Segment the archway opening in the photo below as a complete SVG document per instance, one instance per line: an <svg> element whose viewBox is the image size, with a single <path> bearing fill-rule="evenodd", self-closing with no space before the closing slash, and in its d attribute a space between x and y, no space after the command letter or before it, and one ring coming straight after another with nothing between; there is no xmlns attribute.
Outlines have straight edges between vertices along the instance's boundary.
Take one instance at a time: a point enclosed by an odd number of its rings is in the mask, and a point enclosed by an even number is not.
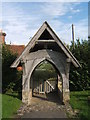
<svg viewBox="0 0 90 120"><path fill-rule="evenodd" d="M60 98L58 97L62 97L62 96L62 94L58 91L61 91L62 93L62 81L61 76L58 70L54 64L47 60L44 60L38 64L35 68L32 74L30 82L30 88L32 89L32 93L33 97L37 97L47 99L52 100L52 97L56 98L54 97L56 97ZM61 95L61 96L59 96L58 95L59 92L59 95Z"/></svg>

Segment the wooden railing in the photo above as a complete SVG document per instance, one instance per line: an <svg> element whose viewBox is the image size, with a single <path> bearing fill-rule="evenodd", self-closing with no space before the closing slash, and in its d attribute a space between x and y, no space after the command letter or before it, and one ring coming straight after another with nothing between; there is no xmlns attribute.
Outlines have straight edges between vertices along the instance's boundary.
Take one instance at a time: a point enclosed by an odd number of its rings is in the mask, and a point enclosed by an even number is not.
<svg viewBox="0 0 90 120"><path fill-rule="evenodd" d="M56 86L56 81L54 80L45 80L47 81L39 82L40 81L36 82L38 81L34 82L34 91L32 92L39 93L48 93L55 90Z"/></svg>
<svg viewBox="0 0 90 120"><path fill-rule="evenodd" d="M54 90L55 89L52 85L47 79L46 82L46 87L45 85L46 89L45 91L47 92L45 93L48 93Z"/></svg>

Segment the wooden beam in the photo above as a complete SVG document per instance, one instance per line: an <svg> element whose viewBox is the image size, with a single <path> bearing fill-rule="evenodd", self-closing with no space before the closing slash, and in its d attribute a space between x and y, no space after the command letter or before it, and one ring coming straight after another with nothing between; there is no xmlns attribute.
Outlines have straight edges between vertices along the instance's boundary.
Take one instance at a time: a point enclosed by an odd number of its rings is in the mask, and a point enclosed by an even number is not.
<svg viewBox="0 0 90 120"><path fill-rule="evenodd" d="M55 42L55 40L49 40L51 39L47 40L36 40L36 42Z"/></svg>

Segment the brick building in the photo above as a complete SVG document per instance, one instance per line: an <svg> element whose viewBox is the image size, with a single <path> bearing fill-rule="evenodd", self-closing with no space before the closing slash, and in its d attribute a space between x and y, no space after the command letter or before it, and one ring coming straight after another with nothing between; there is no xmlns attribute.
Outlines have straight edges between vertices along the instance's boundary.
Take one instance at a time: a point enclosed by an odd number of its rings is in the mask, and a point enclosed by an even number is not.
<svg viewBox="0 0 90 120"><path fill-rule="evenodd" d="M25 47L25 45L18 45L6 44L5 40L6 34L6 33L1 30L0 33L0 44L2 44L8 47L12 52L17 54L19 56L21 54Z"/></svg>

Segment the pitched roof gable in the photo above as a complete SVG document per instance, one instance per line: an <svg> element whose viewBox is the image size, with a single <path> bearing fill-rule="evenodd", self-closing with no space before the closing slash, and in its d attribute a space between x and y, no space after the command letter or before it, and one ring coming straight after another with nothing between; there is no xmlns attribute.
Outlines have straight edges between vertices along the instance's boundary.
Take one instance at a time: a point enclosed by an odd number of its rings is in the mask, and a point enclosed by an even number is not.
<svg viewBox="0 0 90 120"><path fill-rule="evenodd" d="M46 21L43 23L43 24L33 37L27 45L24 50L21 54L14 62L11 66L12 67L17 67L17 66L22 58L26 56L24 55L27 54L30 50L30 49L34 47L36 43L35 44L36 39L37 41L46 29L47 30L55 41L66 55L67 57L71 59L71 61L75 67L80 67L80 65L76 58L75 58L68 48L64 45L60 39L55 33Z"/></svg>

